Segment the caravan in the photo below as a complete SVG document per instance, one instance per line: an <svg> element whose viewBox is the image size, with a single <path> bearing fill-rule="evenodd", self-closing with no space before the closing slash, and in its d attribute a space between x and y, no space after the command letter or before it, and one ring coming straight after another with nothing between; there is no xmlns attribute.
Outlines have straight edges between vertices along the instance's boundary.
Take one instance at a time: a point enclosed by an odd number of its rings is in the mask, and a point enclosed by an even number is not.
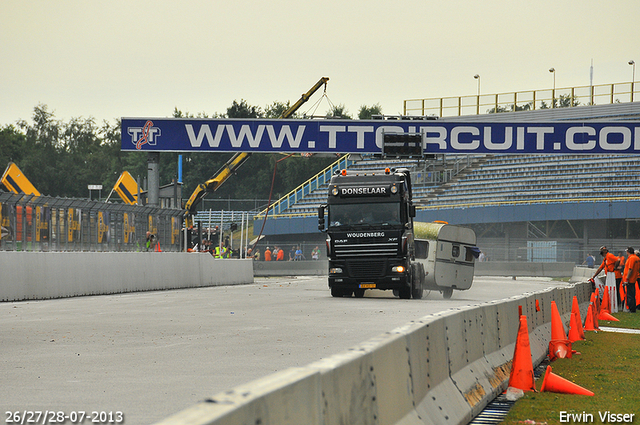
<svg viewBox="0 0 640 425"><path fill-rule="evenodd" d="M480 252L476 246L476 233L471 229L442 222L434 222L430 223L414 222L415 260L423 265L425 274L423 290L439 290L445 298L450 298L454 290L466 290L471 287L474 273L474 262Z"/></svg>

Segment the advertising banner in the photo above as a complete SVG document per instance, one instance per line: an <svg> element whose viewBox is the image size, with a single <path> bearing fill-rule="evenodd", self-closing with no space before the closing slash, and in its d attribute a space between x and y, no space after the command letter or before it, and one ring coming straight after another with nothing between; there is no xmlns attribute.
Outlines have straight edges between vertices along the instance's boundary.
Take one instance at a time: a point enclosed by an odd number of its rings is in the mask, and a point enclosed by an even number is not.
<svg viewBox="0 0 640 425"><path fill-rule="evenodd" d="M441 122L434 120L334 120L237 119L171 119L123 118L121 147L123 151L220 152L251 152L348 153L381 154L385 134L421 134L425 154L452 153L486 154L561 153L583 154L606 153L622 154L640 153L640 124L627 122L605 123L601 122L497 123L475 123Z"/></svg>

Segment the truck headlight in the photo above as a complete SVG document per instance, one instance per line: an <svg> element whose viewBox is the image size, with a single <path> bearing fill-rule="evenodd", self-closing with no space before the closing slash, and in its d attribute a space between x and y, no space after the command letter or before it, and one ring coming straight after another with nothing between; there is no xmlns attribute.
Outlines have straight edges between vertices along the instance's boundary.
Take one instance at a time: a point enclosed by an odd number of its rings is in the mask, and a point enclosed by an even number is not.
<svg viewBox="0 0 640 425"><path fill-rule="evenodd" d="M401 265L400 266L396 266L392 267L392 272L403 273L405 271L405 267Z"/></svg>
<svg viewBox="0 0 640 425"><path fill-rule="evenodd" d="M342 268L338 267L334 267L336 268L330 268L329 271L330 274L341 274L343 272Z"/></svg>

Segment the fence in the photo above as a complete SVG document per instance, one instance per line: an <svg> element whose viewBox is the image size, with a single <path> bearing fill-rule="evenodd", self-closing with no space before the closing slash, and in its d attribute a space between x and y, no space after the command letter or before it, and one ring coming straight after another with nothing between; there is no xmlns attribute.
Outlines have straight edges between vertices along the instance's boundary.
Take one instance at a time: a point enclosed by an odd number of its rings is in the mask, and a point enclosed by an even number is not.
<svg viewBox="0 0 640 425"><path fill-rule="evenodd" d="M27 251L140 251L146 250L146 235L147 231L156 236L152 248L167 251L179 251L181 246L181 230L183 223L183 211L176 209L164 209L156 207L108 203L83 199L59 198L8 193L0 193L0 223L2 227L0 242L0 250Z"/></svg>
<svg viewBox="0 0 640 425"><path fill-rule="evenodd" d="M425 116L430 115L441 117L484 114L489 113L564 107L572 107L582 105L611 104L618 102L631 102L640 99L640 85L633 82L619 83L562 88L491 94L484 94L436 98L412 99L404 100L404 115L416 114Z"/></svg>
<svg viewBox="0 0 640 425"><path fill-rule="evenodd" d="M616 257L620 251L626 256L625 250L629 246L636 247L640 246L640 240L624 238L608 239L591 239L587 241L581 238L571 239L564 238L539 240L530 240L518 238L509 238L509 242L501 241L497 238L485 238L479 237L477 241L478 248L485 254L485 261L510 262L508 261L525 262L562 263L569 262L579 266L586 262L586 258L589 254L593 255L596 269L600 264L603 258L598 255L600 245L606 245Z"/></svg>

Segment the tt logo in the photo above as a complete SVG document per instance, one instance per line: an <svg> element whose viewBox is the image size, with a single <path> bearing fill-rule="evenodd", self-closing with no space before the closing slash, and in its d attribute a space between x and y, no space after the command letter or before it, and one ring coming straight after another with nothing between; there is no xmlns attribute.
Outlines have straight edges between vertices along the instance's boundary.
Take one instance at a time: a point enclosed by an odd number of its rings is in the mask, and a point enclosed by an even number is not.
<svg viewBox="0 0 640 425"><path fill-rule="evenodd" d="M132 143L136 146L136 149L140 150L144 144L148 144L155 147L158 138L161 136L161 132L160 128L153 128L153 121L147 121L143 127L128 127L127 131L131 138Z"/></svg>

